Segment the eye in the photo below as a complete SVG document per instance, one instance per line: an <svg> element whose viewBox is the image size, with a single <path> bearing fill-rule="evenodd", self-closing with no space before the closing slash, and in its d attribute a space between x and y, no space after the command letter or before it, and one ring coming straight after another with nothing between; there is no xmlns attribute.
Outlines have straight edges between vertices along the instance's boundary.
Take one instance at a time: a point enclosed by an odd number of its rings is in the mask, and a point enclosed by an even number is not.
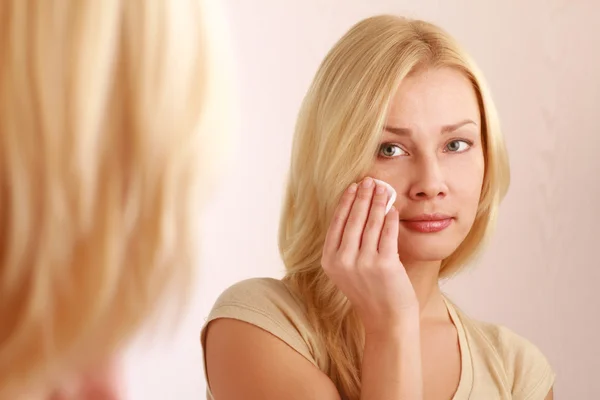
<svg viewBox="0 0 600 400"><path fill-rule="evenodd" d="M464 140L451 140L446 146L445 151L459 153L463 152L469 149L472 145L473 144L469 142Z"/></svg>
<svg viewBox="0 0 600 400"><path fill-rule="evenodd" d="M385 158L390 158L402 155L406 155L407 153L399 146L395 144L387 143L385 143L380 146L379 151L379 155Z"/></svg>

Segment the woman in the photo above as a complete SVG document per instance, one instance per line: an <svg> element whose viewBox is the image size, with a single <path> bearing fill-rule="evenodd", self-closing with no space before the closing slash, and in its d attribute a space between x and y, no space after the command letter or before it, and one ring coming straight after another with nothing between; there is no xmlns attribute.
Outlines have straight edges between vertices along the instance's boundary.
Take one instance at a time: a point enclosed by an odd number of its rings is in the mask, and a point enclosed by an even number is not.
<svg viewBox="0 0 600 400"><path fill-rule="evenodd" d="M481 248L493 227L498 207L509 185L509 169L497 115L483 76L468 55L447 33L430 23L380 15L357 23L333 48L321 66L303 104L296 129L291 168L281 222L280 251L288 272L283 280L255 279L238 283L221 294L202 333L209 389L216 400L249 399L487 399L551 399L554 374L545 358L536 347L506 328L470 319L442 294L438 281L459 271ZM398 193L394 208L385 216L386 190L372 179L387 181Z"/></svg>
<svg viewBox="0 0 600 400"><path fill-rule="evenodd" d="M0 7L0 400L111 399L119 396L118 352L167 299L177 300L190 280L194 259L196 212L199 192L198 177L212 166L213 140L222 141L220 129L208 129L207 124L219 121L222 100L214 95L224 93L215 67L210 10L203 1L93 0L60 1L48 0L3 0Z"/></svg>

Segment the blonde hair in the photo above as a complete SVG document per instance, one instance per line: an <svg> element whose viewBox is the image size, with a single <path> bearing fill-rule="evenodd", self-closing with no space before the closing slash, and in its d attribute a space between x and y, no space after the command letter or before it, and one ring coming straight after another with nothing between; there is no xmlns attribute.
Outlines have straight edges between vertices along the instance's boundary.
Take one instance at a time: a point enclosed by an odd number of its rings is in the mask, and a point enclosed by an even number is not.
<svg viewBox="0 0 600 400"><path fill-rule="evenodd" d="M481 72L466 53L445 31L430 23L391 16L375 16L358 23L336 44L323 61L303 102L296 126L289 179L281 217L279 243L280 252L287 269L286 281L305 299L310 320L324 345L324 353L317 356L320 365L349 399L358 399L360 395L360 373L364 340L362 326L347 300L323 272L320 262L324 238L337 202L345 188L365 175L371 167L379 144L391 98L404 78L422 68L452 67L469 77L477 94L482 115L485 173L479 208L472 230L455 252L442 262L440 277L449 276L470 260L480 248L492 229L499 203L506 192L509 182L508 161L495 108Z"/></svg>
<svg viewBox="0 0 600 400"><path fill-rule="evenodd" d="M200 178L205 178L215 149L209 142L221 140L206 127L207 98L215 91L212 81L216 69L212 62L205 4L198 0L75 0L3 0L0 9L0 399L17 398L28 389L50 390L64 375L114 354L173 293L184 295L195 261L194 253Z"/></svg>

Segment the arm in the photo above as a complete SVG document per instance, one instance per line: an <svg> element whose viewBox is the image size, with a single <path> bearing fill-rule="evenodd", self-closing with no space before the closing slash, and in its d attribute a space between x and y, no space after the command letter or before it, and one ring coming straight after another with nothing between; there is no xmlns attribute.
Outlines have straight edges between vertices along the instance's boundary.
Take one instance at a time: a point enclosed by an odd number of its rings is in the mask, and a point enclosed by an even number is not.
<svg viewBox="0 0 600 400"><path fill-rule="evenodd" d="M407 316L406 324L396 332L380 335L370 335L366 337L362 368L362 388L361 399L393 400L402 399L421 399L423 395L420 340L419 323L418 313L412 316Z"/></svg>
<svg viewBox="0 0 600 400"><path fill-rule="evenodd" d="M210 323L207 329L206 344L206 365L208 381L215 400L236 400L240 399L255 400L277 400L281 399L298 400L339 400L340 396L331 380L314 365L280 339L257 327L241 321L230 319L219 319Z"/></svg>
<svg viewBox="0 0 600 400"><path fill-rule="evenodd" d="M551 388L549 392L545 398L544 400L554 400L553 392L553 388Z"/></svg>
<svg viewBox="0 0 600 400"><path fill-rule="evenodd" d="M360 186L352 185L342 197L334 216L325 241L322 262L323 268L330 278L351 302L362 322L365 330L365 344L362 363L361 400L420 400L423 396L423 385L421 360L419 304L412 284L398 256L399 213L394 207L386 216L387 193L384 188L373 185L373 180L365 179Z"/></svg>

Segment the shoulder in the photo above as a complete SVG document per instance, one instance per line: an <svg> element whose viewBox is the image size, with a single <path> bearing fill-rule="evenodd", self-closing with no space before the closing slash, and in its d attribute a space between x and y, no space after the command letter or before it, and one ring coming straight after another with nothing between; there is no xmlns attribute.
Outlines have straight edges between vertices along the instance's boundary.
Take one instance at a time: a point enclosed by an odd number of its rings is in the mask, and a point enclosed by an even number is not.
<svg viewBox="0 0 600 400"><path fill-rule="evenodd" d="M276 279L260 278L239 282L226 289L218 298L202 330L201 337L209 398L232 399L292 398L297 399L339 399L335 386L323 371L319 361L316 336L307 320L304 304L287 286L284 282Z"/></svg>
<svg viewBox="0 0 600 400"><path fill-rule="evenodd" d="M513 398L532 399L544 398L553 386L555 375L550 364L545 356L539 348L529 340L504 326L471 319L470 323L472 332L480 337L484 352L489 352L501 362L512 389Z"/></svg>
<svg viewBox="0 0 600 400"><path fill-rule="evenodd" d="M222 292L218 298L213 308L213 312L220 307L235 304L240 304L243 306L256 306L260 307L265 306L270 306L278 303L293 304L297 302L285 283L281 280L270 278L253 278L237 282Z"/></svg>
<svg viewBox="0 0 600 400"><path fill-rule="evenodd" d="M253 278L236 283L225 290L217 299L206 321L201 333L202 343L204 347L207 328L212 321L225 318L241 321L259 328L280 339L314 364L317 365L317 343L316 336L307 318L304 305L300 298L295 295L282 280L267 278Z"/></svg>

